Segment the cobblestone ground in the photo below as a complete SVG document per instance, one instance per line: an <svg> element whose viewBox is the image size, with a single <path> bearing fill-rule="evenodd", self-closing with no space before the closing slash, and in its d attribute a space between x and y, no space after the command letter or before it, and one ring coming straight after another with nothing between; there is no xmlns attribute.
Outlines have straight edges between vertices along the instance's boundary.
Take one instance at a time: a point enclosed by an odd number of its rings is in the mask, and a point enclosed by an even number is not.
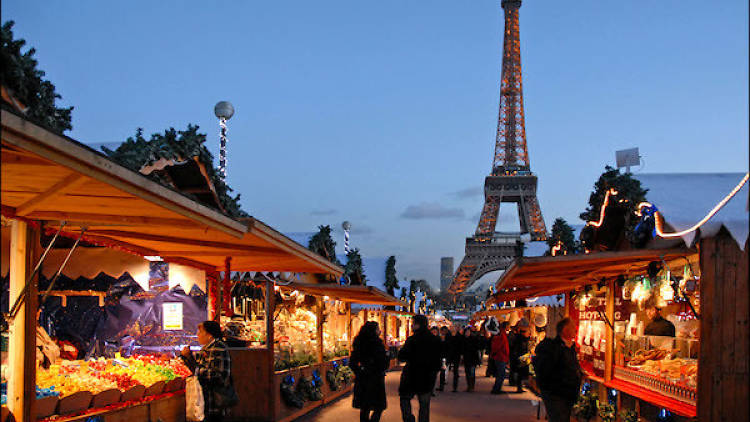
<svg viewBox="0 0 750 422"><path fill-rule="evenodd" d="M537 421L537 407L532 405L532 400L538 400L532 393L489 395L494 379L485 377L485 366L477 368L477 379L475 391L467 394L465 380L462 373L459 382L458 392L437 392L431 403L431 422L492 421L502 421L527 422ZM358 421L359 411L351 407L351 393L326 406L297 419L298 422L329 422ZM397 392L400 374L400 369L388 373L386 379L388 406L382 417L381 422L401 422L401 418ZM413 400L412 405L415 416L418 408L417 401ZM506 383L504 390L515 390ZM544 420L544 414L540 417Z"/></svg>

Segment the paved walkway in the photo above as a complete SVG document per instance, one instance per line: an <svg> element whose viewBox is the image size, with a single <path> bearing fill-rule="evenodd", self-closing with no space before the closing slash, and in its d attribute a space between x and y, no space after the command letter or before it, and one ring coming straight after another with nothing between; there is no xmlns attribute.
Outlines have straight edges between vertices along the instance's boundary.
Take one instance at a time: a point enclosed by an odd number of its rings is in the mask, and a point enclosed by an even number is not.
<svg viewBox="0 0 750 422"><path fill-rule="evenodd" d="M537 400L532 393L493 395L488 394L495 379L484 377L485 367L481 366L477 371L476 391L472 393L465 392L466 386L462 373L459 382L459 392L454 393L449 391L438 392L436 397L432 397L431 408L431 422L493 421L538 422L536 416L537 408L531 405L531 400ZM318 409L298 419L297 422L327 422L358 421L359 411L351 407L351 393L328 405ZM383 415L381 422L401 422L400 410L397 391L401 372L397 370L388 373L386 379L386 391L388 399L388 406ZM413 400L412 405L415 416L418 408L417 401ZM508 386L506 381L505 390L515 389Z"/></svg>

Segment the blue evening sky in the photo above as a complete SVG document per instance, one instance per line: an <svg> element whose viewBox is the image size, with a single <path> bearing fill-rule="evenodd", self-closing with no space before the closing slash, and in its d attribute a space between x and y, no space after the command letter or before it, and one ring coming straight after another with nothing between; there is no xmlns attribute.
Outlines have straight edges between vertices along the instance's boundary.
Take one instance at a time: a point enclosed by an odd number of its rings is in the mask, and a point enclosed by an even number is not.
<svg viewBox="0 0 750 422"><path fill-rule="evenodd" d="M491 166L498 108L503 20L499 0L261 1L82 1L3 0L2 20L16 20L15 34L36 48L40 65L63 97L62 105L74 105L72 137L85 143L120 142L143 126L147 134L196 122L210 136L209 147L218 156L217 123L212 110L217 100L231 100L237 111L229 123L229 184L241 194L244 209L283 232L313 231L318 224L339 225L345 218L353 223L352 243L368 256L397 255L399 278L424 278L437 285L440 256L463 257L464 237L473 233L482 203L481 188ZM605 165L614 163L614 150L638 146L645 159L644 172L745 172L748 165L748 0L575 1L525 0L520 11L527 137L532 169L539 177L539 197L547 226L559 215L577 224L593 184ZM505 231L515 210L501 209Z"/></svg>

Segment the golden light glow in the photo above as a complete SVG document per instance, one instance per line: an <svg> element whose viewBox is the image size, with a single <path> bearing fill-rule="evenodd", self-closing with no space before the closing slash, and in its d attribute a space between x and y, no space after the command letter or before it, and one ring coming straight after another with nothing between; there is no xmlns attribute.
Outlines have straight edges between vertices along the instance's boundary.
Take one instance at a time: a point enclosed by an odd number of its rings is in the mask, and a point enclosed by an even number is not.
<svg viewBox="0 0 750 422"><path fill-rule="evenodd" d="M605 215L605 210L608 204L611 195L617 195L618 193L613 187L606 192L604 200L600 210L600 217L598 222L594 222L590 221L586 224L596 227L600 227L603 223Z"/></svg>

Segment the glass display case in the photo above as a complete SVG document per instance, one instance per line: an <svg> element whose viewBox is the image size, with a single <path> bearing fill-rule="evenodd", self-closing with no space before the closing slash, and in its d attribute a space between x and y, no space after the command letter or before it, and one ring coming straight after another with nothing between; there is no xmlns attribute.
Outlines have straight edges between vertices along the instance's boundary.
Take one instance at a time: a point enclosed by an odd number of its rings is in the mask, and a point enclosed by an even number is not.
<svg viewBox="0 0 750 422"><path fill-rule="evenodd" d="M698 359L700 351L699 334L699 323L694 312L698 312L699 298L694 295L684 294L683 290L677 289L678 296L673 291L662 287L668 282L660 280L655 282L650 287L648 280L629 281L619 292L627 306L627 320L615 322L614 331L615 342L613 376L617 379L629 382L671 398L695 405L697 394ZM674 326L674 336L650 335L648 326L656 320L666 327ZM661 309L657 317L651 310L651 316L647 310L647 303L655 303Z"/></svg>
<svg viewBox="0 0 750 422"><path fill-rule="evenodd" d="M323 360L328 361L338 357L349 356L349 340L350 336L349 329L349 316L348 307L345 302L324 297L323 302Z"/></svg>

